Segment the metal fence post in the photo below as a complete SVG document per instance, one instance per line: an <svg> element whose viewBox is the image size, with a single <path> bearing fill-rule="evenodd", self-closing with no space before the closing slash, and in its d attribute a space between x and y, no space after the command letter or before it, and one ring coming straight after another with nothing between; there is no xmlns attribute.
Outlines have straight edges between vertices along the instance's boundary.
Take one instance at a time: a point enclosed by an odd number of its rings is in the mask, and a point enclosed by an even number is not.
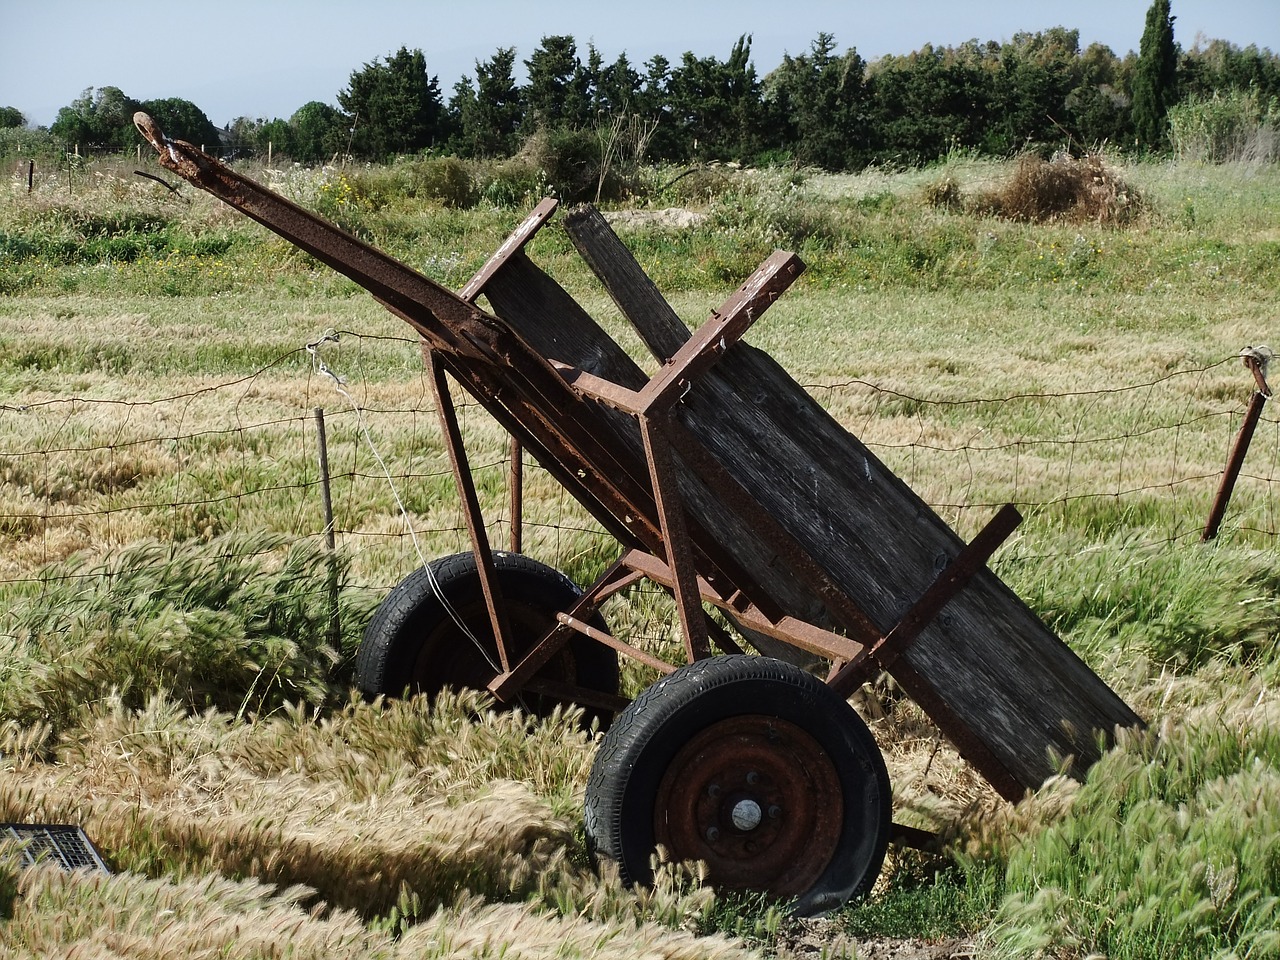
<svg viewBox="0 0 1280 960"><path fill-rule="evenodd" d="M1249 348L1243 354L1244 365L1251 371L1258 386L1251 399L1233 446L1207 522L1202 534L1202 543L1216 538L1264 406L1271 393L1265 379L1265 359L1257 352L1258 348Z"/></svg>

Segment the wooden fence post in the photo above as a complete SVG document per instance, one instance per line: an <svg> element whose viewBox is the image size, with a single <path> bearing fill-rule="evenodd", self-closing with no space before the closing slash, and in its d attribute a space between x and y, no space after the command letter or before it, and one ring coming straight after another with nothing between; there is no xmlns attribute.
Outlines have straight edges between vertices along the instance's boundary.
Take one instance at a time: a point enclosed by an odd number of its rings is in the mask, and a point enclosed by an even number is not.
<svg viewBox="0 0 1280 960"><path fill-rule="evenodd" d="M341 638L339 611L339 583L337 558L335 554L336 546L326 434L323 408L317 407L314 411L318 442L318 456L326 548L329 554L329 580L330 608L329 629L330 641L336 650L339 646Z"/></svg>

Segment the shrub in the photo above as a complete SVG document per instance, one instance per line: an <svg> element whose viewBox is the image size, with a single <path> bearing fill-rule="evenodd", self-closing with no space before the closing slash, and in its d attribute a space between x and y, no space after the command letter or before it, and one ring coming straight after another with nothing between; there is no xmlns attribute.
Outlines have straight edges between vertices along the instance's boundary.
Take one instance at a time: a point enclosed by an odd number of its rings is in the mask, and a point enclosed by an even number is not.
<svg viewBox="0 0 1280 960"><path fill-rule="evenodd" d="M1027 154L1020 158L1009 181L1002 187L979 197L974 203L978 211L1022 222L1092 222L1115 226L1129 221L1142 209L1141 197L1136 191L1119 179L1098 154L1091 154L1081 158L1059 155L1048 161L1037 155Z"/></svg>
<svg viewBox="0 0 1280 960"><path fill-rule="evenodd" d="M955 211L962 208L962 192L958 183L952 175L948 174L939 179L926 184L922 191L924 202L931 207Z"/></svg>
<svg viewBox="0 0 1280 960"><path fill-rule="evenodd" d="M518 157L498 163L483 170L477 177L477 189L479 197L492 206L505 209L531 206L550 192L546 173L524 157Z"/></svg>
<svg viewBox="0 0 1280 960"><path fill-rule="evenodd" d="M549 184L559 198L568 203L619 199L627 192L623 179L606 160L605 146L598 131L560 129L550 129L537 132L527 140L519 155L544 173Z"/></svg>
<svg viewBox="0 0 1280 960"><path fill-rule="evenodd" d="M1211 163L1234 162L1266 162L1280 160L1280 101L1273 97L1263 99L1255 89L1190 97L1169 111L1169 126L1172 145L1179 159Z"/></svg>
<svg viewBox="0 0 1280 960"><path fill-rule="evenodd" d="M475 183L468 167L464 162L454 157L439 157L414 162L411 166L410 195L439 201L445 208L468 209L476 204L477 194Z"/></svg>

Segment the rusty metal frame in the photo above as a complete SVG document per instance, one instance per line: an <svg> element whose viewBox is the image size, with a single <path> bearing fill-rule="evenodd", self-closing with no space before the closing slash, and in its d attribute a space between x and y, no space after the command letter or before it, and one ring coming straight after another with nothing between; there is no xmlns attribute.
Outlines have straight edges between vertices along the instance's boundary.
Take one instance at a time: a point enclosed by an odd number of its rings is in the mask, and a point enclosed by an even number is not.
<svg viewBox="0 0 1280 960"><path fill-rule="evenodd" d="M462 503L464 518L467 529L502 670L507 672L511 665L511 629L497 578L491 545L486 530L481 506L443 366L436 352L424 347L424 355L427 361L430 383L451 467Z"/></svg>
<svg viewBox="0 0 1280 960"><path fill-rule="evenodd" d="M733 639L705 614L703 603L718 607L736 624L833 661L828 683L846 694L881 669L888 669L1004 796L1018 795L1019 786L963 721L900 656L964 587L1021 520L1008 506L951 563L891 630L884 634L700 443L674 413L682 400L803 270L803 264L792 254L775 253L695 332L672 350L659 370L640 389L631 389L539 353L474 303L506 268L524 263L523 249L556 210L555 200L543 201L458 294L448 291L277 195L241 177L191 145L168 140L149 117L137 115L138 127L157 150L162 165L214 194L359 284L419 332L503 668L488 687L499 699L510 699L525 689L554 690L554 696L616 707L619 699L535 676L573 634L582 634L666 673L675 667L590 626L588 621L607 598L645 578L667 589L675 598L687 658L708 657L713 640L720 649L738 649ZM447 381L446 372L480 403L512 437L511 499L513 547L522 545L522 460L526 449L622 544L622 555L523 657L512 663L510 639L488 538ZM792 617L742 569L729 548L706 535L684 508L676 478L681 466L717 492L726 507L750 518L754 532L814 585L842 634ZM626 414L638 423L643 449L639 455L562 412L586 401Z"/></svg>

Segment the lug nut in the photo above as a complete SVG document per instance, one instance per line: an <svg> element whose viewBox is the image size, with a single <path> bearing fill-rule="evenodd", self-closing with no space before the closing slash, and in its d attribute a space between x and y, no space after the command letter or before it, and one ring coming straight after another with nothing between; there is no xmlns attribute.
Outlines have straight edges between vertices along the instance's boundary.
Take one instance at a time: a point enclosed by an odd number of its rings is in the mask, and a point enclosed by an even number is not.
<svg viewBox="0 0 1280 960"><path fill-rule="evenodd" d="M714 826L710 826L707 830L705 835L707 840L714 843L720 838L720 832L718 828Z"/></svg>
<svg viewBox="0 0 1280 960"><path fill-rule="evenodd" d="M756 785L759 781L759 774L753 771L746 774L746 782L750 785Z"/></svg>
<svg viewBox="0 0 1280 960"><path fill-rule="evenodd" d="M707 791L708 795L712 798L716 798L720 795L721 789L719 785L714 783L708 786Z"/></svg>
<svg viewBox="0 0 1280 960"><path fill-rule="evenodd" d="M768 809L767 814L770 819L777 819L782 812L780 806L776 805L771 805Z"/></svg>

